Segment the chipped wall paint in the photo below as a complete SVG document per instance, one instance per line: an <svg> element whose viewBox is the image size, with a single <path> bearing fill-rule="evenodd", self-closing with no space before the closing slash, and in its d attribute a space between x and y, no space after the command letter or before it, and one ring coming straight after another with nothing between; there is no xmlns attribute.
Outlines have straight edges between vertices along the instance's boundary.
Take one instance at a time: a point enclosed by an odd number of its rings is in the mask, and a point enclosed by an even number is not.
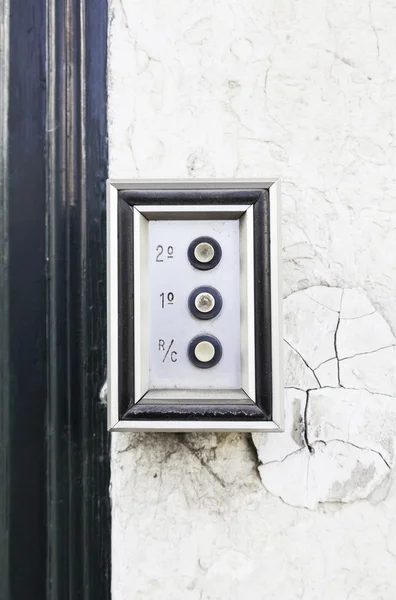
<svg viewBox="0 0 396 600"><path fill-rule="evenodd" d="M369 497L378 487L388 487L391 468L395 466L396 422L396 340L388 324L360 290L317 286L291 294L285 301L285 325L286 421L285 432L277 436L252 434L261 464L259 470L265 488L289 504L315 509L320 502L348 502Z"/></svg>
<svg viewBox="0 0 396 600"><path fill-rule="evenodd" d="M179 434L113 435L112 466L113 537L113 597L117 600L248 600L348 600L393 600L396 594L396 486L394 482L396 418L396 308L396 213L395 206L396 8L393 1L347 3L336 0L245 0L177 0L112 0L109 37L109 118L110 176L115 177L241 177L281 176L283 183L283 245L285 310L286 428L284 434Z"/></svg>

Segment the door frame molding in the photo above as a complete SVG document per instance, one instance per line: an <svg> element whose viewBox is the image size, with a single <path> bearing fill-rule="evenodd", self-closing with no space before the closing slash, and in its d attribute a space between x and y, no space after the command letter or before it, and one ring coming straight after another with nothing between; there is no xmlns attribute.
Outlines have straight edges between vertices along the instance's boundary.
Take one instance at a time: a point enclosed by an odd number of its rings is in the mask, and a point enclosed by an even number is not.
<svg viewBox="0 0 396 600"><path fill-rule="evenodd" d="M1 7L0 56L5 59L0 101L0 262L0 576L0 597L9 600L23 598L61 600L106 600L110 598L110 461L109 438L106 428L106 407L99 394L106 378L106 275L105 186L108 173L106 64L107 60L107 0L3 0Z"/></svg>

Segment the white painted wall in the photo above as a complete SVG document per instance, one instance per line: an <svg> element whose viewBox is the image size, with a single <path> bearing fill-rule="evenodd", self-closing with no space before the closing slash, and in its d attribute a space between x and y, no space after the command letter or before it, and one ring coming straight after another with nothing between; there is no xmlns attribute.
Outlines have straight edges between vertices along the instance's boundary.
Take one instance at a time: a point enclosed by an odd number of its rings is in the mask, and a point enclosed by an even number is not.
<svg viewBox="0 0 396 600"><path fill-rule="evenodd" d="M112 471L113 527L113 600L394 600L396 593L396 485L394 481L396 417L396 144L396 3L392 0L350 2L343 0L113 0L111 7L109 77L110 173L112 177L244 177L281 176L283 183L283 220L287 428L279 435L155 434L137 435L113 434Z"/></svg>

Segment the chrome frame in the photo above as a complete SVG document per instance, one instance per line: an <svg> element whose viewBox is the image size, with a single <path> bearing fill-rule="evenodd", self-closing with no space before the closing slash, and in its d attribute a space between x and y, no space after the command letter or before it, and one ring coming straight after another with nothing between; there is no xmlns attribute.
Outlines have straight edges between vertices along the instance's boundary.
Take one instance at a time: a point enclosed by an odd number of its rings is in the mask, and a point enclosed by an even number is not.
<svg viewBox="0 0 396 600"><path fill-rule="evenodd" d="M281 232L280 181L276 179L205 180L201 179L175 180L112 180L107 181L107 253L108 375L108 429L112 431L282 431L284 426L283 378L282 367L282 331L281 254ZM119 420L118 375L118 232L117 209L118 191L127 189L140 190L159 189L200 190L215 189L268 189L270 202L271 315L272 375L272 421L135 421ZM246 273L241 274L244 282L242 291L248 302L247 327L241 329L241 344L245 346L249 354L248 367L242 370L243 387L248 389L250 398L255 399L254 370L254 329L253 320L254 292L252 267L253 247L251 242L253 226L251 206L222 205L216 206L169 206L135 206L134 210L145 219L196 218L197 211L201 219L220 214L230 218L241 218L241 254L246 256L244 263ZM148 350L142 341L146 336L140 336L140 328L147 315L142 315L143 306L148 304L138 300L135 311L137 330L135 338L135 355L140 364L135 363L135 372L139 374L136 385L137 399L142 396L147 386L146 377L140 378L146 372L141 366L148 361ZM147 236L137 218L134 230L135 267L135 289L141 289L148 271L141 264L142 246L147 243Z"/></svg>

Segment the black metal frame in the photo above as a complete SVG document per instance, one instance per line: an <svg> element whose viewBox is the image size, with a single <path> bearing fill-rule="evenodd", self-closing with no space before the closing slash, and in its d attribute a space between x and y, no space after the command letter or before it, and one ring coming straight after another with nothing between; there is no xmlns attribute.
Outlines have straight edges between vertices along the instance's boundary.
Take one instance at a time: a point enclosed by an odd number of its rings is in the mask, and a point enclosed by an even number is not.
<svg viewBox="0 0 396 600"><path fill-rule="evenodd" d="M179 420L183 421L272 421L272 358L271 335L271 283L270 260L270 206L268 189L256 189L236 190L224 189L188 190L119 190L118 195L118 280L119 284L118 303L119 403L119 421ZM224 401L219 404L203 404L199 402L184 404L179 402L163 404L143 402L136 402L134 395L134 330L133 205L174 205L249 204L253 205L255 263L254 267L255 289L255 343L256 401L238 402Z"/></svg>
<svg viewBox="0 0 396 600"><path fill-rule="evenodd" d="M102 600L110 599L110 561L109 438L106 428L106 408L98 396L106 377L105 184L107 173L106 88L107 0L5 0L0 7L4 36L0 41L5 80L1 92L3 100L0 117L0 171L1 183L0 230L0 482L0 595L1 599Z"/></svg>

